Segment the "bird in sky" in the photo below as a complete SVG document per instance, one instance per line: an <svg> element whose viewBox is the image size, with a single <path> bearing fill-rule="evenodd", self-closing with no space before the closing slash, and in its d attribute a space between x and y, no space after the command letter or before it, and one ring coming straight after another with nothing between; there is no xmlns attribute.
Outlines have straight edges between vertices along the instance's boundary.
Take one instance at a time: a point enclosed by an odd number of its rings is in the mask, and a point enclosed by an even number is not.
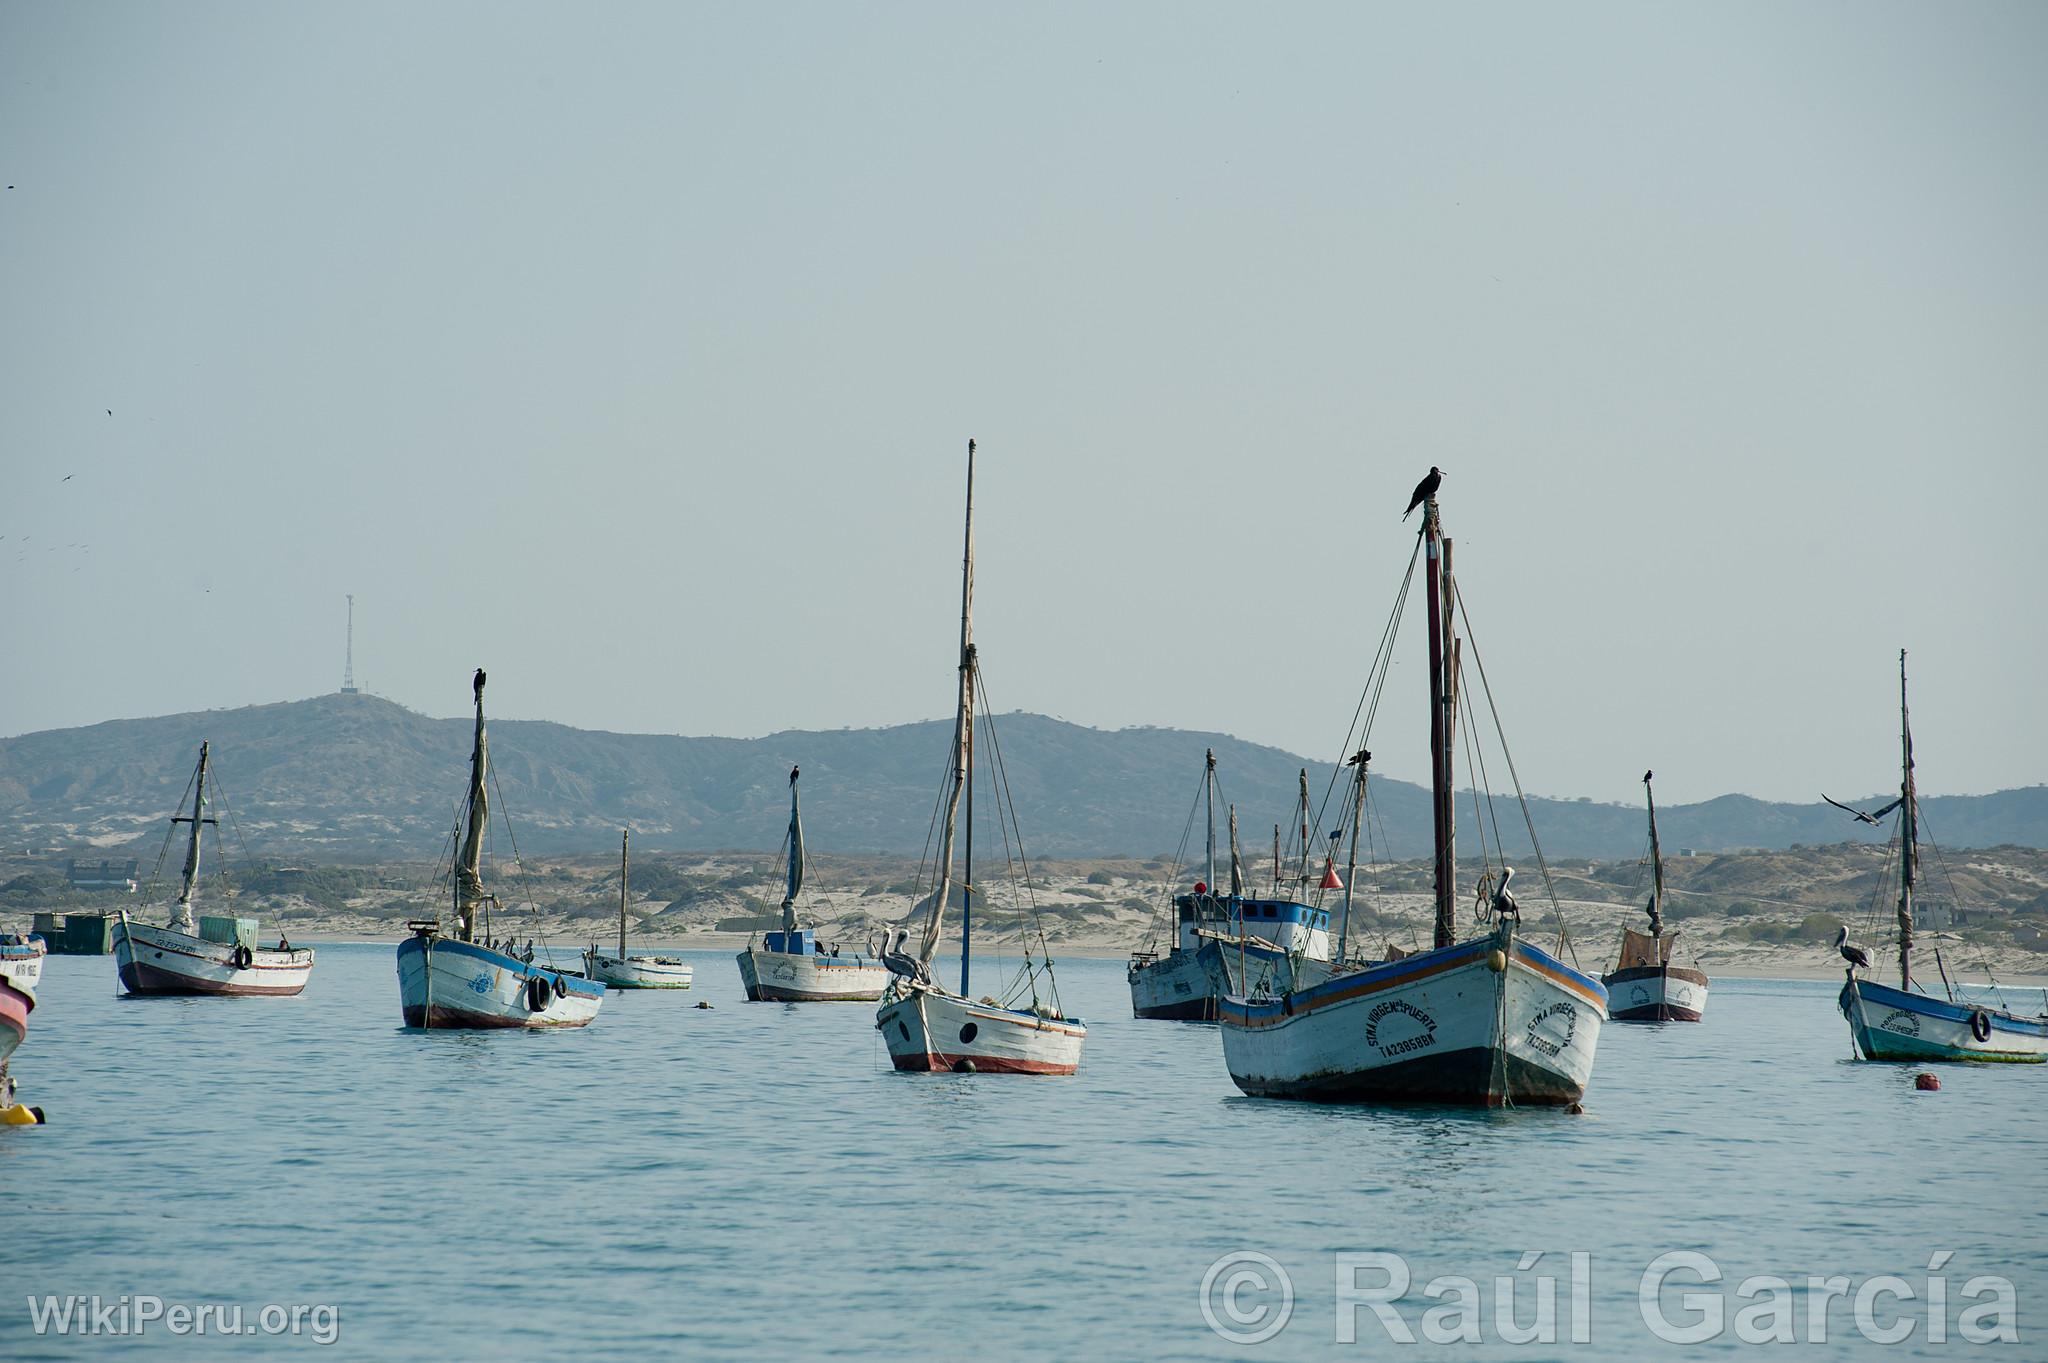
<svg viewBox="0 0 2048 1363"><path fill-rule="evenodd" d="M1878 824L1882 818L1903 803L1903 796L1873 812L1865 812L1843 803L1835 801L1823 794L1824 801L1853 815L1857 821L1874 826Z"/></svg>
<svg viewBox="0 0 2048 1363"><path fill-rule="evenodd" d="M1441 483L1443 471L1433 465L1428 474L1416 487L1403 517L1404 522L1415 508L1433 497Z"/></svg>

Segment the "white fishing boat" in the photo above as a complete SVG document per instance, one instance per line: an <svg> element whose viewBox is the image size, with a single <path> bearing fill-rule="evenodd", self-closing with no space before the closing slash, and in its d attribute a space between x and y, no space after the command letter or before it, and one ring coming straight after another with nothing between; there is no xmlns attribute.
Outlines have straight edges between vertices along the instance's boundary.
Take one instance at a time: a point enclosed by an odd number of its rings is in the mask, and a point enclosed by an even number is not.
<svg viewBox="0 0 2048 1363"><path fill-rule="evenodd" d="M784 848L786 874L781 931L762 934L758 943L754 937L736 957L747 1000L783 1002L878 1001L890 980L890 973L875 954L845 953L838 944L817 941L814 931L799 928L796 907L806 874L807 860L798 796L800 768L793 767L789 775L791 807Z"/></svg>
<svg viewBox="0 0 2048 1363"><path fill-rule="evenodd" d="M1866 953L1847 942L1846 928L1836 945L1848 964L1838 1005L1848 1021L1856 1048L1866 1061L2041 1063L2048 1060L2048 994L2041 1014L2030 1016L1983 999L1960 996L1949 982L1937 948L1935 957L1945 996L1938 998L1924 991L1924 981L1914 975L1912 956L1915 937L1914 899L1920 860L1919 816L1909 715L1906 700L1906 653L1900 652L1902 778L1899 799L1872 813L1851 810L1861 822L1873 823L1898 810L1895 857L1899 870L1896 906L1898 988L1858 976L1870 964Z"/></svg>
<svg viewBox="0 0 2048 1363"><path fill-rule="evenodd" d="M1220 1018L1226 1065L1237 1087L1256 1096L1343 1103L1422 1102L1477 1106L1576 1105L1590 1078L1608 997L1599 982L1525 939L1505 864L1479 885L1480 933L1458 941L1453 770L1462 654L1453 611L1463 613L1450 570L1451 543L1441 536L1434 470L1415 495L1425 512L1418 553L1426 552L1436 917L1432 948L1371 966L1349 960L1349 913L1340 928L1336 967L1322 981L1224 998ZM1406 578L1366 690L1375 702L1386 675L1406 596ZM1353 809L1364 808L1367 753L1351 761ZM1376 704L1363 711L1369 731ZM1361 819L1353 816L1353 848Z"/></svg>
<svg viewBox="0 0 2048 1363"><path fill-rule="evenodd" d="M921 937L915 952L905 951L909 932L900 928L882 957L894 977L884 992L876 1022L897 1071L1074 1074L1079 1067L1086 1035L1085 1025L1061 1011L1050 959L1040 938L1038 958L1026 944L1023 965L1006 999L971 996L971 905L978 888L973 875L973 778L975 767L975 703L980 681L971 623L974 570L973 493L975 444L968 442L967 499L956 725L945 789L941 849L931 872L932 891L926 901ZM963 795L967 803L965 851L961 871L961 978L957 994L935 981L930 967L944 935L945 912L954 882L953 863ZM1014 811L1010 811L1006 832L1015 834ZM998 798L998 819L1004 818L1005 803ZM1024 894L1030 893L1027 867ZM998 766L1001 751L992 744Z"/></svg>
<svg viewBox="0 0 2048 1363"><path fill-rule="evenodd" d="M489 920L499 901L485 890L482 878L482 845L489 818L488 747L482 700L486 674L479 668L473 680L475 722L470 781L464 809L464 834L452 871L454 932L444 937L440 918L414 920L407 925L413 933L396 950L404 1025L425 1029L582 1027L594 1020L604 999L605 985L575 972L562 970L492 945Z"/></svg>
<svg viewBox="0 0 2048 1363"><path fill-rule="evenodd" d="M0 933L0 978L19 987L32 991L38 986L47 952L45 940L38 934Z"/></svg>
<svg viewBox="0 0 2048 1363"><path fill-rule="evenodd" d="M1172 897L1171 942L1162 954L1157 939L1132 954L1126 970L1135 1018L1211 1022L1217 1019L1220 999L1228 992L1243 992L1242 980L1276 976L1297 961L1328 962L1330 954L1329 911L1276 896L1261 898L1245 895L1243 864L1237 845L1235 807L1229 810L1229 893L1214 892L1217 869L1215 825L1216 761L1213 749L1206 753L1202 792L1198 797L1206 811L1206 878L1196 884L1192 893ZM1277 850L1275 884L1279 883Z"/></svg>
<svg viewBox="0 0 2048 1363"><path fill-rule="evenodd" d="M1710 983L1702 970L1672 964L1678 932L1664 933L1661 913L1665 894L1652 787L1653 772L1646 772L1643 780L1648 808L1650 857L1653 879L1652 896L1646 907L1650 930L1647 935L1624 927L1617 966L1601 978L1609 994L1610 1019L1620 1022L1702 1021Z"/></svg>
<svg viewBox="0 0 2048 1363"><path fill-rule="evenodd" d="M123 909L113 928L113 948L119 981L126 992L137 996L198 995L292 996L304 991L316 956L311 949L293 949L282 938L277 949L264 948L258 941L258 919L238 916L201 916L195 925L193 911L200 884L202 828L217 825L216 817L207 813L211 745L203 741L191 786L192 814L172 817L172 833L180 823L190 825L181 889L167 926L160 928L134 922Z"/></svg>
<svg viewBox="0 0 2048 1363"><path fill-rule="evenodd" d="M629 830L622 830L620 896L617 952L607 955L594 941L584 953L585 973L591 978L614 988L690 989L695 970L690 964L676 957L627 954L627 911L629 900Z"/></svg>

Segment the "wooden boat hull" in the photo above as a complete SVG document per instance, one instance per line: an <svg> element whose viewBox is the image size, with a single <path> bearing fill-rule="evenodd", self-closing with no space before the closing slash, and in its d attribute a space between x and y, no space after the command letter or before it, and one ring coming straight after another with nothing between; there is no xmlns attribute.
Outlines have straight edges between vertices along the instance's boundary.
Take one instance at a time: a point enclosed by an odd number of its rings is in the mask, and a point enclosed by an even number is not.
<svg viewBox="0 0 2048 1363"><path fill-rule="evenodd" d="M41 937L33 937L26 943L0 943L0 978L18 987L33 991L39 984L47 949Z"/></svg>
<svg viewBox="0 0 2048 1363"><path fill-rule="evenodd" d="M529 965L507 954L470 943L435 937L415 936L399 943L396 956L405 1026L432 1029L572 1028L588 1025L598 1013L606 991L603 984L537 963ZM544 980L547 994L544 1006L535 1009L532 979Z"/></svg>
<svg viewBox="0 0 2048 1363"><path fill-rule="evenodd" d="M630 955L623 957L596 952L585 952L586 973L611 988L688 989L693 985L694 969L689 963L669 958Z"/></svg>
<svg viewBox="0 0 2048 1363"><path fill-rule="evenodd" d="M231 996L294 996L304 991L316 957L312 949L277 950L258 948L248 950L246 964L240 964L236 944L212 942L194 935L130 922L124 916L114 926L114 954L120 983L128 994L140 996L226 995Z"/></svg>
<svg viewBox="0 0 2048 1363"><path fill-rule="evenodd" d="M1224 998L1221 1014L1225 1058L1234 1082L1250 1095L1330 1103L1434 1103L1489 1107L1575 1104L1581 1100L1592 1070L1599 1030L1607 1015L1607 994L1600 984L1517 938L1496 935L1339 975L1277 999Z"/></svg>
<svg viewBox="0 0 2048 1363"><path fill-rule="evenodd" d="M1702 1021L1710 984L1704 973L1693 969L1666 965L1630 967L1614 971L1601 978L1609 996L1609 1019L1618 1022Z"/></svg>
<svg viewBox="0 0 2048 1363"><path fill-rule="evenodd" d="M796 1002L850 1001L871 1002L879 1000L893 977L883 965L864 957L841 958L819 953L777 952L751 948L739 952L736 958L747 999L751 1001Z"/></svg>
<svg viewBox="0 0 2048 1363"><path fill-rule="evenodd" d="M29 1017L37 1004L33 992L0 978L0 1067L4 1067L8 1058L25 1038Z"/></svg>
<svg viewBox="0 0 2048 1363"><path fill-rule="evenodd" d="M2028 1019L2005 1011L1955 1003L1851 977L1838 997L1838 1005L1848 1020L1857 1049L1865 1060L1923 1062L2048 1063L2048 1018Z"/></svg>
<svg viewBox="0 0 2048 1363"><path fill-rule="evenodd" d="M1126 970L1134 1017L1141 1019L1211 1022L1217 1019L1220 993L1195 952L1176 950L1165 956L1148 960L1134 960Z"/></svg>
<svg viewBox="0 0 2048 1363"><path fill-rule="evenodd" d="M875 1025L882 1034L896 1070L910 1072L957 1072L1069 1075L1078 1071L1087 1030L1078 1020L1048 1017L968 1000L932 987L897 983L884 1000Z"/></svg>

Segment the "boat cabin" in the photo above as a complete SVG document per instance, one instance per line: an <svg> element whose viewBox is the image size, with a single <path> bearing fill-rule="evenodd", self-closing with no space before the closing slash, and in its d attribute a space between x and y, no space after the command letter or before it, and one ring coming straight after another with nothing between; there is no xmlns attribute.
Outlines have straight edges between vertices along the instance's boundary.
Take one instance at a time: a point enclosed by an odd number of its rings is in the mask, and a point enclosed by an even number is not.
<svg viewBox="0 0 2048 1363"><path fill-rule="evenodd" d="M1291 901L1204 894L1187 894L1175 897L1178 948L1191 953L1200 947L1199 930L1209 933L1262 938L1291 953L1327 959L1329 952L1329 911Z"/></svg>

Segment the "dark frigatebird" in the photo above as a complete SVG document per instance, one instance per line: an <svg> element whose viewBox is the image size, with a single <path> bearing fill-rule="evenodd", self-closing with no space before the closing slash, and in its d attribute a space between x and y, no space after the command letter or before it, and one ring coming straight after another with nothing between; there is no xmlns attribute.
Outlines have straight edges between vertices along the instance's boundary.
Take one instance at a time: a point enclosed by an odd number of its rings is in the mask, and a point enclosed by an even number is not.
<svg viewBox="0 0 2048 1363"><path fill-rule="evenodd" d="M1834 801L1823 793L1824 801L1853 815L1857 821L1875 826L1884 817L1903 803L1903 796L1873 812L1865 812L1843 803Z"/></svg>
<svg viewBox="0 0 2048 1363"><path fill-rule="evenodd" d="M1848 942L1848 931L1846 925L1840 928L1835 944L1836 949L1843 959L1853 968L1869 968L1871 962L1866 952L1861 948Z"/></svg>
<svg viewBox="0 0 2048 1363"><path fill-rule="evenodd" d="M1404 522L1415 508L1433 497L1441 483L1443 471L1433 465L1428 474L1416 487L1403 517Z"/></svg>
<svg viewBox="0 0 2048 1363"><path fill-rule="evenodd" d="M482 693L486 680L486 674L483 668L478 668L474 674L473 683L473 690L476 700L480 703Z"/></svg>
<svg viewBox="0 0 2048 1363"><path fill-rule="evenodd" d="M789 777L789 783L793 786L797 783L801 766L793 765Z"/></svg>

